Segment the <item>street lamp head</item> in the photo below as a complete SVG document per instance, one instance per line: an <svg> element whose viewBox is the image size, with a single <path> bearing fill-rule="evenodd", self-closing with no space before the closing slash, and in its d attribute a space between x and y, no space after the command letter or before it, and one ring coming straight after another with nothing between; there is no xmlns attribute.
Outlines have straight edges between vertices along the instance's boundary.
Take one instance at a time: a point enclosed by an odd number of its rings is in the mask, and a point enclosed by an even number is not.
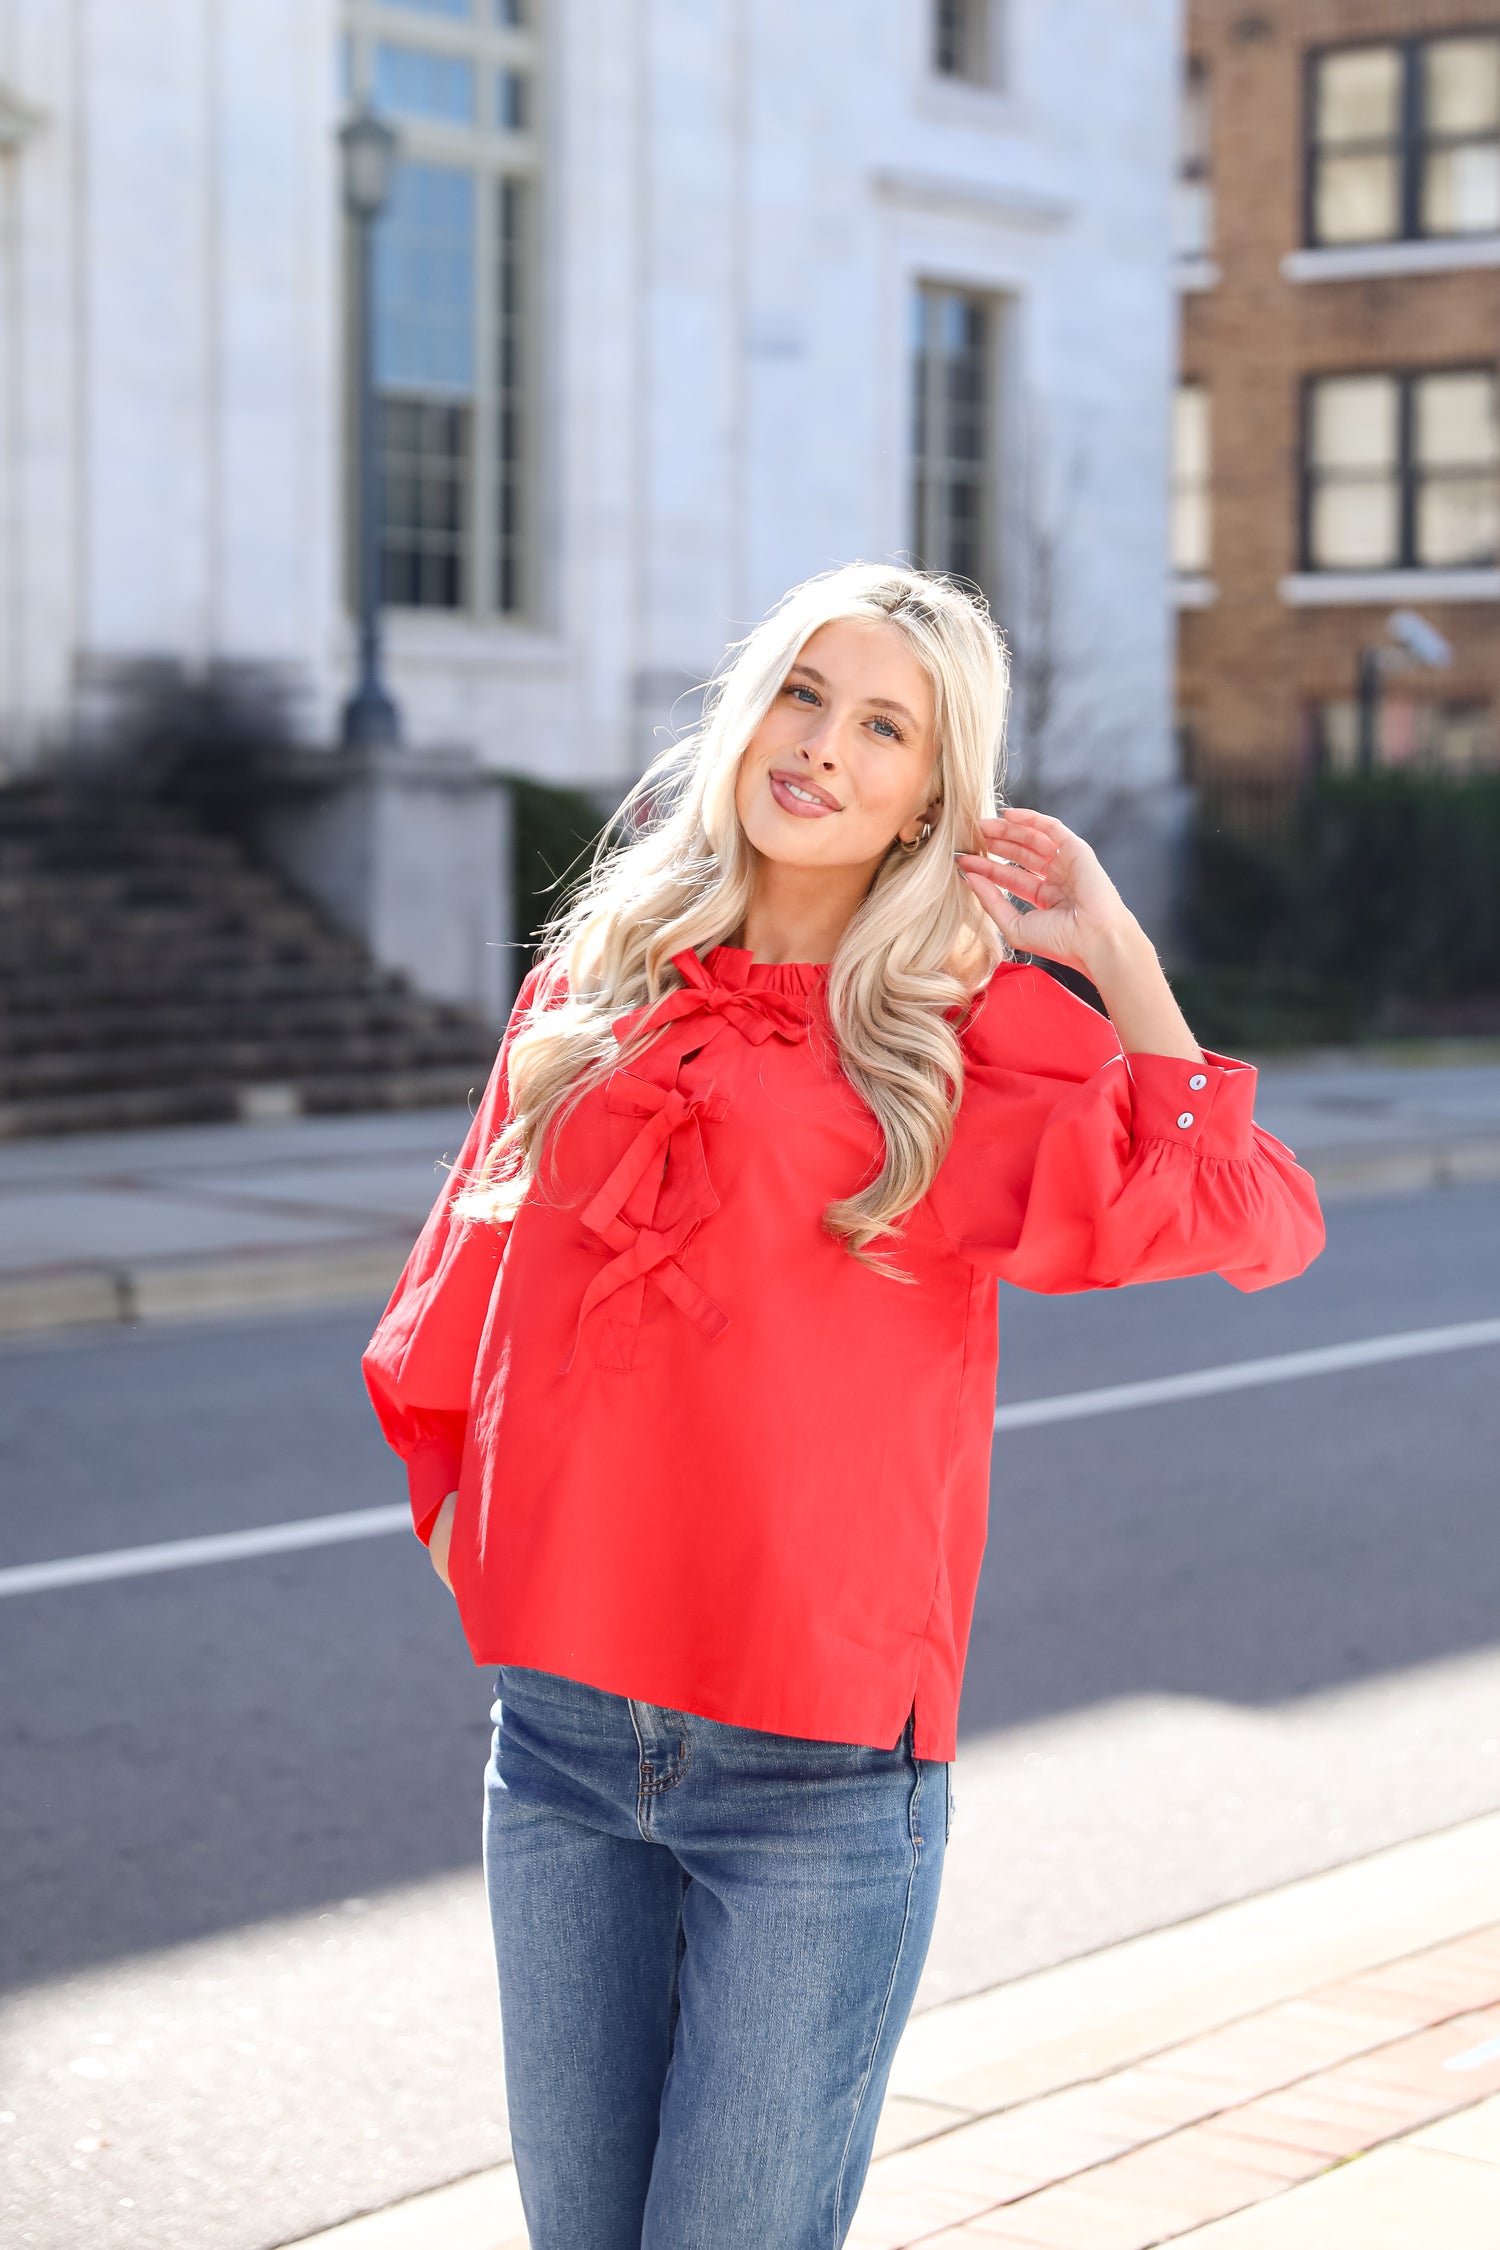
<svg viewBox="0 0 1500 2250"><path fill-rule="evenodd" d="M343 162L343 185L345 205L351 216L367 223L377 219L387 203L399 147L398 134L366 106L339 130Z"/></svg>
<svg viewBox="0 0 1500 2250"><path fill-rule="evenodd" d="M1433 669L1443 669L1451 666L1454 659L1453 647L1439 631L1416 612L1403 609L1392 613L1387 621L1386 630L1389 637L1406 656L1420 666Z"/></svg>

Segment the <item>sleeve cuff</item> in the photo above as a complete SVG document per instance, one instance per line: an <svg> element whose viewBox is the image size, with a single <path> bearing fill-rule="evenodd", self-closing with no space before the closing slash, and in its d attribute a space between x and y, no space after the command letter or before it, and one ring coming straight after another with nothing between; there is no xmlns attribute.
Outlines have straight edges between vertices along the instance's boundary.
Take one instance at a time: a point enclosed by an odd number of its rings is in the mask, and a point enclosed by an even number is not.
<svg viewBox="0 0 1500 2250"><path fill-rule="evenodd" d="M446 1497L456 1489L459 1481L460 1455L451 1445L440 1439L422 1445L407 1460L407 1472L414 1528L419 1539L426 1545L436 1517Z"/></svg>
<svg viewBox="0 0 1500 2250"><path fill-rule="evenodd" d="M1125 1057L1132 1085L1132 1138L1165 1141L1191 1148L1196 1155L1227 1159L1249 1159L1254 1153L1253 1112L1257 1073L1254 1067L1205 1049L1202 1064L1151 1054L1130 1054Z"/></svg>

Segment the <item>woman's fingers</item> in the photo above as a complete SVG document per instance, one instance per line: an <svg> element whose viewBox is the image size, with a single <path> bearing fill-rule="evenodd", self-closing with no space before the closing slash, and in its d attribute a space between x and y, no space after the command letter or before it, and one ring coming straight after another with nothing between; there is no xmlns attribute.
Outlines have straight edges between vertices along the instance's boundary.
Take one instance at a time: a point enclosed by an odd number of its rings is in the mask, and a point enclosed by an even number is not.
<svg viewBox="0 0 1500 2250"><path fill-rule="evenodd" d="M1046 878L1039 873L1019 865L1009 865L974 855L962 855L957 864L961 873L992 888L1010 892L1033 903L1037 902Z"/></svg>
<svg viewBox="0 0 1500 2250"><path fill-rule="evenodd" d="M1060 820L1027 807L1009 805L1000 815L982 818L980 824L982 828L1001 827L1010 824L1023 825L1042 834L1058 845L1073 839L1073 832Z"/></svg>
<svg viewBox="0 0 1500 2250"><path fill-rule="evenodd" d="M1019 837L1008 836L1003 837L988 837L983 840L985 853L1031 867L1039 873L1054 863L1056 855L1049 851Z"/></svg>

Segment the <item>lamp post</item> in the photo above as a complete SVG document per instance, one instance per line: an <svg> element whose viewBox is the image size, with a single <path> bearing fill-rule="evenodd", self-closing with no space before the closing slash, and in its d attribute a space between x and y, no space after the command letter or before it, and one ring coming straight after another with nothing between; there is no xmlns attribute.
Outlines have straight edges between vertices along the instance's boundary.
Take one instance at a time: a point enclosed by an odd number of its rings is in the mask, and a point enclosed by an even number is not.
<svg viewBox="0 0 1500 2250"><path fill-rule="evenodd" d="M1358 725L1357 768L1362 773L1372 772L1377 764L1380 711L1385 679L1392 672L1413 667L1433 670L1450 668L1455 657L1451 645L1427 620L1411 610L1397 610L1386 619L1386 642L1360 648L1357 663Z"/></svg>
<svg viewBox="0 0 1500 2250"><path fill-rule="evenodd" d="M357 563L359 670L355 691L344 708L342 734L347 747L364 748L394 744L400 739L400 716L381 678L381 501L374 368L373 229L388 200L399 143L395 131L365 107L340 129L344 204L354 228L355 280Z"/></svg>

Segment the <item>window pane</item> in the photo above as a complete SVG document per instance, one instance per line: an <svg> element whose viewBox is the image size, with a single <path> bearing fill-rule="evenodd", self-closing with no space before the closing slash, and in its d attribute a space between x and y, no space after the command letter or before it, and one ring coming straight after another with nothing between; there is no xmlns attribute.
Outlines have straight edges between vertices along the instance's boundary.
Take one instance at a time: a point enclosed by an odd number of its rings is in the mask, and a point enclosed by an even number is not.
<svg viewBox="0 0 1500 2250"><path fill-rule="evenodd" d="M1400 234L1400 170L1397 155L1375 152L1342 156L1319 156L1314 170L1313 237L1320 245L1389 240Z"/></svg>
<svg viewBox="0 0 1500 2250"><path fill-rule="evenodd" d="M1174 475L1178 482L1201 482L1207 477L1209 466L1209 402L1207 389L1200 383L1189 383L1178 386L1174 402Z"/></svg>
<svg viewBox="0 0 1500 2250"><path fill-rule="evenodd" d="M1490 565L1497 559L1497 533L1500 529L1500 492L1493 471L1475 475L1442 474L1424 479L1418 491L1416 509L1416 561L1424 567L1461 567Z"/></svg>
<svg viewBox="0 0 1500 2250"><path fill-rule="evenodd" d="M1500 41L1493 37L1457 37L1432 40L1424 45L1422 78L1424 127L1429 134L1494 134L1500 127Z"/></svg>
<svg viewBox="0 0 1500 2250"><path fill-rule="evenodd" d="M932 0L933 61L937 73L982 82L987 77L987 28L988 0Z"/></svg>
<svg viewBox="0 0 1500 2250"><path fill-rule="evenodd" d="M1314 569L1394 567L1399 560L1399 508L1395 476L1387 480L1344 480L1320 486L1313 495L1310 525L1310 558Z"/></svg>
<svg viewBox="0 0 1500 2250"><path fill-rule="evenodd" d="M1312 387L1311 464L1317 470L1383 469L1395 473L1398 449L1399 388L1396 378L1380 375L1321 379Z"/></svg>
<svg viewBox="0 0 1500 2250"><path fill-rule="evenodd" d="M501 130L521 132L529 128L529 82L525 73L503 68L496 75L495 122Z"/></svg>
<svg viewBox="0 0 1500 2250"><path fill-rule="evenodd" d="M463 57L440 54L381 42L375 50L373 93L376 106L400 114L427 117L454 124L472 124L475 112L475 81L473 64Z"/></svg>
<svg viewBox="0 0 1500 2250"><path fill-rule="evenodd" d="M1172 569L1183 575L1201 575L1208 571L1210 559L1210 531L1209 498L1205 488L1182 487L1174 493L1172 501L1171 532Z"/></svg>
<svg viewBox="0 0 1500 2250"><path fill-rule="evenodd" d="M914 504L913 549L926 567L980 580L984 566L989 453L988 344L989 312L983 301L951 289L921 290L914 312Z"/></svg>
<svg viewBox="0 0 1500 2250"><path fill-rule="evenodd" d="M475 380L474 285L475 182L467 171L408 162L397 167L391 202L375 234L375 373L379 387L470 394Z"/></svg>
<svg viewBox="0 0 1500 2250"><path fill-rule="evenodd" d="M394 605L451 609L465 604L470 413L468 407L439 405L428 401L386 399L381 402L380 437L382 484L382 586L385 599Z"/></svg>
<svg viewBox="0 0 1500 2250"><path fill-rule="evenodd" d="M1487 370L1430 375L1418 378L1414 386L1414 446L1417 462L1424 467L1492 467L1500 458L1500 434L1497 430L1496 379Z"/></svg>
<svg viewBox="0 0 1500 2250"><path fill-rule="evenodd" d="M525 574L525 414L523 326L526 315L525 257L526 187L520 180L505 179L498 185L497 238L499 269L497 278L496 497L497 564L496 605L502 613L512 614L524 609L527 597Z"/></svg>
<svg viewBox="0 0 1500 2250"><path fill-rule="evenodd" d="M1479 233L1500 230L1500 145L1478 142L1429 153L1423 164L1421 225L1424 233L1431 235Z"/></svg>
<svg viewBox="0 0 1500 2250"><path fill-rule="evenodd" d="M1190 61L1183 80L1179 108L1179 148L1173 219L1174 249L1178 256L1206 256L1213 245L1213 202L1210 181L1210 133L1209 80L1206 68L1196 59Z"/></svg>
<svg viewBox="0 0 1500 2250"><path fill-rule="evenodd" d="M1316 65L1315 130L1320 144L1395 138L1399 127L1401 76L1401 51L1393 46L1353 50L1322 56Z"/></svg>
<svg viewBox="0 0 1500 2250"><path fill-rule="evenodd" d="M1417 746L1421 761L1442 771L1461 772L1494 764L1496 746L1493 708L1483 703L1428 703L1419 707Z"/></svg>
<svg viewBox="0 0 1500 2250"><path fill-rule="evenodd" d="M1212 187L1204 180L1179 179L1175 188L1173 216L1173 249L1178 257L1205 257L1212 251L1214 238L1214 199Z"/></svg>

